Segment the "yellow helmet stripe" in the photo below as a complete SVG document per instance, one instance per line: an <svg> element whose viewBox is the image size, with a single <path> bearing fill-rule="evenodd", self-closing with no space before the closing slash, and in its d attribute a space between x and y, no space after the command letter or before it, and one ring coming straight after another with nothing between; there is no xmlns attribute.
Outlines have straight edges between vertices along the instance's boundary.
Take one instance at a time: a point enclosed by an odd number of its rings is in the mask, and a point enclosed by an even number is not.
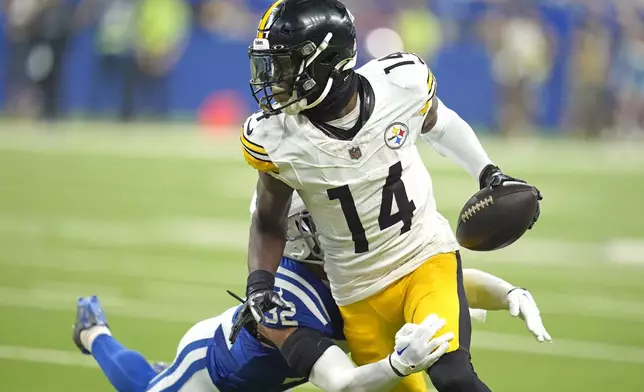
<svg viewBox="0 0 644 392"><path fill-rule="evenodd" d="M277 0L270 6L264 14L258 26L258 31L257 38L265 38L265 33L263 30L265 29L269 19L274 9L285 0Z"/></svg>

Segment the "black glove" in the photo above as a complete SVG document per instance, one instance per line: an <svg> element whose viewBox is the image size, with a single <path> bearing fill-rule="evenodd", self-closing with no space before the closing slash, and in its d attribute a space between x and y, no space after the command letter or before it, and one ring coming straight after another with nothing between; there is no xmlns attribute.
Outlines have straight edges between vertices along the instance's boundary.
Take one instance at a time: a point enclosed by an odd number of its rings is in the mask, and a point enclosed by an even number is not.
<svg viewBox="0 0 644 392"><path fill-rule="evenodd" d="M509 176L505 174L495 165L489 164L484 168L479 177L480 190L487 187L495 188L502 185L505 182L511 181L514 182L526 183L526 181ZM532 222L528 229L531 229L537 221L540 215L540 203L538 202L536 212ZM533 186L533 187L536 192L538 201L541 201L543 197L539 189Z"/></svg>
<svg viewBox="0 0 644 392"><path fill-rule="evenodd" d="M264 319L264 313L278 306L281 310L289 310L288 306L282 299L279 294L273 291L275 276L267 270L256 270L249 275L247 281L247 298L244 302L241 309L237 313L230 334L229 339L233 344L241 329L250 322L261 323Z"/></svg>

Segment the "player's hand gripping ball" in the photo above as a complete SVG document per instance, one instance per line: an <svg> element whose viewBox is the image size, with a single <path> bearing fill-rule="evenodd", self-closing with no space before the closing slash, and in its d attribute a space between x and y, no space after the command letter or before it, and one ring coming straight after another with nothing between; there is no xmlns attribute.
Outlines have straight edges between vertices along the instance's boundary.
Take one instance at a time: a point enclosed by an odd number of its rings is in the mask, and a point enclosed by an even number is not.
<svg viewBox="0 0 644 392"><path fill-rule="evenodd" d="M471 250L480 251L489 251L504 248L518 240L522 235L535 224L540 214L539 202L542 198L541 194L537 188L522 181L504 174L495 166L490 165L482 172L480 184L482 189L471 197L460 212L456 233L456 237L461 246Z"/></svg>

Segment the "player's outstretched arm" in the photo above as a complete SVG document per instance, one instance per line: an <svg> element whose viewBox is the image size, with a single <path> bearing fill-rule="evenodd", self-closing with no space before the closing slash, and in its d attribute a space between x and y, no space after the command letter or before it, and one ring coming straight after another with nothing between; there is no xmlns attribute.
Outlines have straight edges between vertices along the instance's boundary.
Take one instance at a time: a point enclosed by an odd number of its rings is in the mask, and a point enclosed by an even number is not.
<svg viewBox="0 0 644 392"><path fill-rule="evenodd" d="M438 97L434 96L431 108L426 116L421 133L423 140L431 146L436 152L454 161L478 180L485 167L492 163L471 126L455 112L446 106Z"/></svg>
<svg viewBox="0 0 644 392"><path fill-rule="evenodd" d="M309 381L326 392L369 392L390 390L399 382L400 378L416 372L425 371L446 352L454 336L451 332L434 339L435 334L445 325L445 321L432 314L421 325L407 324L396 334L395 351L383 360L370 364L357 367L343 351L321 332L307 328L295 328L276 330L262 329L262 333L266 335L277 344L289 365L304 377L308 377Z"/></svg>
<svg viewBox="0 0 644 392"><path fill-rule="evenodd" d="M471 126L454 111L447 106L434 94L431 107L426 115L421 133L423 140L432 147L435 151L457 163L478 181L481 189L490 186L494 188L501 185L507 181L513 181L526 182L505 174L496 166L492 163ZM530 230L538 219L540 213L539 204L532 223ZM538 200L542 200L542 195L536 187Z"/></svg>
<svg viewBox="0 0 644 392"><path fill-rule="evenodd" d="M550 341L552 340L543 323L541 318L539 309L532 295L526 290L522 288L516 287L500 278L485 272L474 269L463 269L464 284L469 307L490 310L508 310L513 317L519 317L524 320L528 329L535 337L539 342Z"/></svg>
<svg viewBox="0 0 644 392"><path fill-rule="evenodd" d="M286 241L287 217L290 206L293 189L266 173L260 171L257 186L257 205L252 217L249 237L248 260L249 275L247 279L246 293L247 299L244 303L234 322L229 338L232 343L244 325L253 319L258 323L264 320L264 313L276 307L287 309L289 308L273 289L275 282L275 274L280 263Z"/></svg>

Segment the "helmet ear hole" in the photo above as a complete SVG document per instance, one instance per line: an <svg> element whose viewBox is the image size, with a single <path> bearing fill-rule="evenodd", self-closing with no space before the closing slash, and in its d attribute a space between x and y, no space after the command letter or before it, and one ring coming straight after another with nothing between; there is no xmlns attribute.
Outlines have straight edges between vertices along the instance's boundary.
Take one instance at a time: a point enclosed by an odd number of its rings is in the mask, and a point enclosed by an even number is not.
<svg viewBox="0 0 644 392"><path fill-rule="evenodd" d="M328 54L321 59L320 62L323 65L333 65L338 56L338 53L333 52Z"/></svg>
<svg viewBox="0 0 644 392"><path fill-rule="evenodd" d="M284 24L286 25L283 25L281 29L280 29L282 34L283 33L286 36L288 36L292 34L293 33L293 29L287 24Z"/></svg>

